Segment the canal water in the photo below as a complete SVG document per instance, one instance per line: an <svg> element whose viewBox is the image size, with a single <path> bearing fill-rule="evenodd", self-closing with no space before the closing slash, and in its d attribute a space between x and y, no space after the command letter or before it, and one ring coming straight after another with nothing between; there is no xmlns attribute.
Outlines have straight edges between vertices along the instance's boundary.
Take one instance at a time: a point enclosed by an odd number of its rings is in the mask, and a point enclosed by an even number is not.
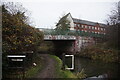
<svg viewBox="0 0 120 80"><path fill-rule="evenodd" d="M75 57L75 70L73 72L75 73L80 72L83 68L84 70L84 71L87 76L87 77L91 77L96 76L107 74L108 78L115 78L119 77L118 74L118 64L114 63L106 63L101 61L93 60L86 58L79 57ZM71 60L67 61L68 63L66 64L70 63L71 65L70 61Z"/></svg>

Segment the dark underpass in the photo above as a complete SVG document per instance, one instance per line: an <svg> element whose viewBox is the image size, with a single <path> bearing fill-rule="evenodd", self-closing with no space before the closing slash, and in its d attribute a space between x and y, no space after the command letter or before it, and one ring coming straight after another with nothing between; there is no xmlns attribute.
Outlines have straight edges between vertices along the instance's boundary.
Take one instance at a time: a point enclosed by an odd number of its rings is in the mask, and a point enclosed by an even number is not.
<svg viewBox="0 0 120 80"><path fill-rule="evenodd" d="M74 52L71 50L73 46L75 40L45 40L46 42L49 41L53 43L54 47L54 51L53 51L55 55L61 57L63 53L68 54L72 54Z"/></svg>

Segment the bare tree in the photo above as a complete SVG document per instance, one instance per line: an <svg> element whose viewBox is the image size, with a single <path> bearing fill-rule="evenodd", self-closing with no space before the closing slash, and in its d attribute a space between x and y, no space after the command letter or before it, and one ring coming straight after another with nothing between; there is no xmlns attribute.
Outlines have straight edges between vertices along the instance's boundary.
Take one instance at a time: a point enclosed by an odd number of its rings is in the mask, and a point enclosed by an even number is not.
<svg viewBox="0 0 120 80"><path fill-rule="evenodd" d="M109 19L107 21L108 27L106 28L107 36L106 36L108 40L109 46L114 47L119 49L120 44L118 43L120 43L120 39L119 39L118 35L120 35L120 2L118 2L116 6L116 9L112 10L110 16L109 14Z"/></svg>
<svg viewBox="0 0 120 80"><path fill-rule="evenodd" d="M115 9L110 12L112 13L108 15L109 17L107 21L107 24L111 25L115 25L119 23L120 23L120 2L118 2L117 4L116 2L116 6Z"/></svg>

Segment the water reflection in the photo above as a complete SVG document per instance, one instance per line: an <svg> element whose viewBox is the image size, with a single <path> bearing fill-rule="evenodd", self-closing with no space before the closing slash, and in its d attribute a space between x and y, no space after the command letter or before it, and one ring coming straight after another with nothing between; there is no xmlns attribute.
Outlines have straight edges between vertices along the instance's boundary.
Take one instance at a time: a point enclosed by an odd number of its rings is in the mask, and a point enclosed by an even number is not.
<svg viewBox="0 0 120 80"><path fill-rule="evenodd" d="M83 69L84 69L86 74L87 74L87 77L98 77L98 78L102 77L106 77L106 76L110 78L117 78L118 76L118 64L112 63L106 63L99 61L95 61L85 58L75 57L75 72L74 70L75 73L79 72Z"/></svg>

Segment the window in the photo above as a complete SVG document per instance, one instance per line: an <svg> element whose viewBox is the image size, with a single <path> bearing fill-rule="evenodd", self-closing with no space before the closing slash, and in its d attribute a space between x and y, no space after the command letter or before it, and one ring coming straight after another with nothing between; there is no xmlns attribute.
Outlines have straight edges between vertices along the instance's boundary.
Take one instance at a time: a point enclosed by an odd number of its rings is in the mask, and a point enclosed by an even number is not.
<svg viewBox="0 0 120 80"><path fill-rule="evenodd" d="M100 28L97 29L100 30Z"/></svg>
<svg viewBox="0 0 120 80"><path fill-rule="evenodd" d="M80 24L78 24L78 27L80 27Z"/></svg>
<svg viewBox="0 0 120 80"><path fill-rule="evenodd" d="M91 28L94 29L94 27Z"/></svg>
<svg viewBox="0 0 120 80"><path fill-rule="evenodd" d="M79 24L80 26L81 28L81 24Z"/></svg>
<svg viewBox="0 0 120 80"><path fill-rule="evenodd" d="M100 29L103 30L103 28Z"/></svg>
<svg viewBox="0 0 120 80"><path fill-rule="evenodd" d="M95 27L95 31L97 28L98 27Z"/></svg>
<svg viewBox="0 0 120 80"><path fill-rule="evenodd" d="M78 24L74 24L75 28L77 25Z"/></svg>
<svg viewBox="0 0 120 80"><path fill-rule="evenodd" d="M87 25L84 27L87 28Z"/></svg>
<svg viewBox="0 0 120 80"><path fill-rule="evenodd" d="M84 28L84 25L80 26L83 28Z"/></svg>
<svg viewBox="0 0 120 80"><path fill-rule="evenodd" d="M105 28L102 29L105 31Z"/></svg>
<svg viewBox="0 0 120 80"><path fill-rule="evenodd" d="M89 29L91 29L91 26L89 26Z"/></svg>
<svg viewBox="0 0 120 80"><path fill-rule="evenodd" d="M84 31L87 32L87 30Z"/></svg>

